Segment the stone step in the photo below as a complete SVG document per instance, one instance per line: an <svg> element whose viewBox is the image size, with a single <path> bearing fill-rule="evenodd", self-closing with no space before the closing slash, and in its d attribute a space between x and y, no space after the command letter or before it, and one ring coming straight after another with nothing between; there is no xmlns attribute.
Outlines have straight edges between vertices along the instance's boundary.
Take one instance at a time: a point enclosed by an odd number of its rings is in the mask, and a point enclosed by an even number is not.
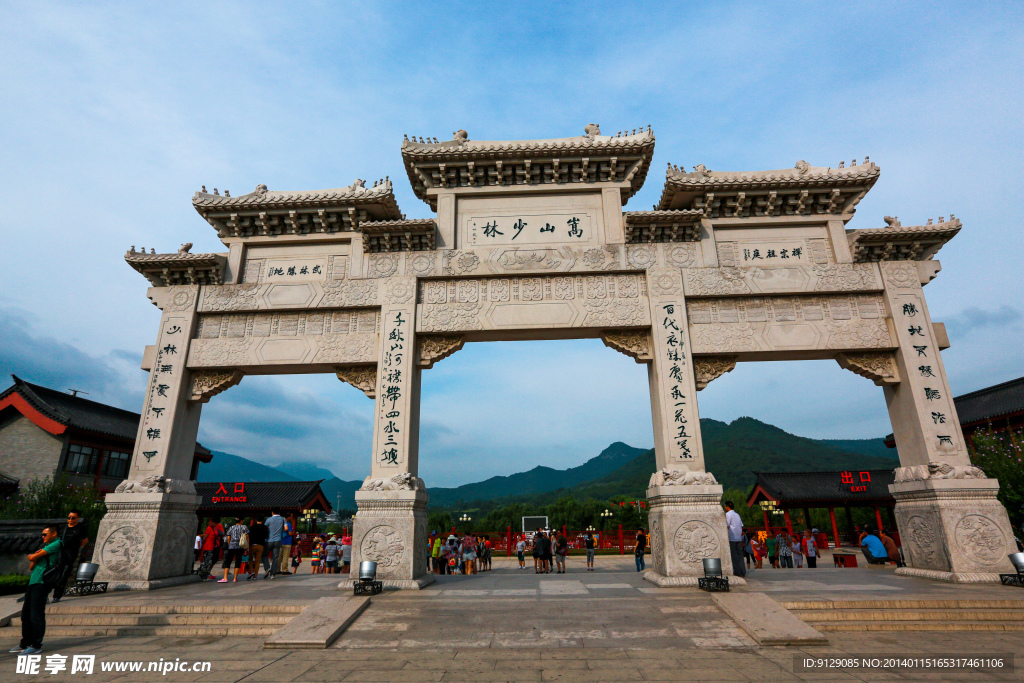
<svg viewBox="0 0 1024 683"><path fill-rule="evenodd" d="M1024 611L1003 609L983 610L912 609L887 610L869 609L836 609L827 611L809 610L795 610L794 613L803 620L816 626L820 623L853 621L860 622L932 622L957 621L982 622L992 621L1003 622L1024 622Z"/></svg>
<svg viewBox="0 0 1024 683"><path fill-rule="evenodd" d="M122 615L133 614L289 614L294 615L302 612L307 604L276 604L272 603L254 604L222 604L162 605L155 604L147 605L124 605L87 603L79 604L63 602L47 605L46 614L118 614Z"/></svg>
<svg viewBox="0 0 1024 683"><path fill-rule="evenodd" d="M803 601L782 601L783 606L791 610L826 610L849 609L1013 609L1024 610L1024 600L1016 599L983 600L977 599L913 599L891 600L853 600L831 601L825 600Z"/></svg>
<svg viewBox="0 0 1024 683"><path fill-rule="evenodd" d="M129 626L195 625L200 626L281 626L292 620L296 615L292 614L274 615L204 614L126 615L53 614L52 614L47 614L47 627L52 626L114 627ZM20 627L21 623L20 617L14 617L10 625Z"/></svg>
<svg viewBox="0 0 1024 683"><path fill-rule="evenodd" d="M104 636L127 637L172 636L187 637L269 636L276 632L280 626L125 626L121 627L85 626L56 626L51 628L48 623L46 634L47 638L56 637L93 637ZM17 638L20 633L20 628L5 634L6 629L0 629L0 637Z"/></svg>
<svg viewBox="0 0 1024 683"><path fill-rule="evenodd" d="M1024 622L1018 621L1011 622L969 621L940 622L936 621L901 621L897 622L875 621L841 621L843 622L819 623L813 624L814 628L822 632L850 632L885 631L889 632L910 631L980 631L993 632L1024 631Z"/></svg>

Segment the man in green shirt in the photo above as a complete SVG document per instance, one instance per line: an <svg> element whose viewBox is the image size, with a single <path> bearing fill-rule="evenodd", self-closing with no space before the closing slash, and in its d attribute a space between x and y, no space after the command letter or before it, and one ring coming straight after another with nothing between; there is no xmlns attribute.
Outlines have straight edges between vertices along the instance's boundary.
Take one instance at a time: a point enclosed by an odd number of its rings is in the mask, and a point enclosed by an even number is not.
<svg viewBox="0 0 1024 683"><path fill-rule="evenodd" d="M47 568L59 562L62 544L58 539L59 528L54 525L49 525L41 532L44 545L42 549L28 555L31 573L28 587L26 591L21 617L22 623L22 636L19 647L9 650L23 654L36 654L40 652L45 631L45 607L50 588L43 583L43 575Z"/></svg>

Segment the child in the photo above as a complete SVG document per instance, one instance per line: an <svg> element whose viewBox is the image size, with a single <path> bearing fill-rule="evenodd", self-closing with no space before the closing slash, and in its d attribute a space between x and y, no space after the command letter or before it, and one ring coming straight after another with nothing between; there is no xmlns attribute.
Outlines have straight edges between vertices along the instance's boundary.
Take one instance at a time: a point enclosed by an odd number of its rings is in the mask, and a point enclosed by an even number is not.
<svg viewBox="0 0 1024 683"><path fill-rule="evenodd" d="M313 574L320 573L321 560L320 559L320 546L318 541L314 539L311 552L311 573Z"/></svg>
<svg viewBox="0 0 1024 683"><path fill-rule="evenodd" d="M292 558L291 560L292 574L297 574L302 561L300 545L297 543L292 544Z"/></svg>

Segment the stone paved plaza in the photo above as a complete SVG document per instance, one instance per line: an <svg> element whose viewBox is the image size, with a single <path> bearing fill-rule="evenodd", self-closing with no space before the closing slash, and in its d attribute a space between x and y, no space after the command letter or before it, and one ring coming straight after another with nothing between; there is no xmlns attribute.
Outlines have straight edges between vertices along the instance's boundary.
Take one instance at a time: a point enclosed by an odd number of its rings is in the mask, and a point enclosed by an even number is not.
<svg viewBox="0 0 1024 683"><path fill-rule="evenodd" d="M327 650L264 650L264 637L193 638L172 636L133 638L116 637L48 638L43 654L95 654L98 661L210 660L211 673L99 673L84 680L306 681L527 680L887 680L1021 680L1020 673L793 672L796 657L805 655L931 655L1002 653L1024 654L1024 640L1018 632L906 632L828 633L829 647L760 647L713 603L710 595L691 588L660 589L642 580L632 567L632 557L599 557L597 572L585 572L580 558L569 558L569 574L540 576L515 569L515 562L499 557L493 572L471 577L443 577L423 591L390 591L374 597L371 605L339 639ZM765 591L778 601L828 599L1014 599L1017 593L997 586L959 586L902 576L885 569L766 570L754 571L747 586L733 592ZM338 595L336 577L303 575L269 582L187 585L162 590L70 599L76 604L308 604L321 597ZM15 674L15 656L5 654L0 661L0 680L32 680ZM11 645L14 628L0 629L3 650ZM45 675L48 680L80 680L82 675Z"/></svg>

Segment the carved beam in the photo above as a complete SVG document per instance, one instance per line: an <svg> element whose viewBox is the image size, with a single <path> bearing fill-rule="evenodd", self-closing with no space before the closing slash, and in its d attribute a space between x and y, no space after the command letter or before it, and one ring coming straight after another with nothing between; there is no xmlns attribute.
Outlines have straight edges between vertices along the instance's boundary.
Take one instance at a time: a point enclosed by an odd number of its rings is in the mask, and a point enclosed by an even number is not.
<svg viewBox="0 0 1024 683"><path fill-rule="evenodd" d="M432 368L435 363L449 356L463 348L465 341L463 336L423 335L418 337L417 361L418 365L426 369Z"/></svg>
<svg viewBox="0 0 1024 683"><path fill-rule="evenodd" d="M653 359L651 348L650 333L646 330L616 330L601 332L601 339L606 346L622 353L632 358L638 363L650 363Z"/></svg>
<svg viewBox="0 0 1024 683"><path fill-rule="evenodd" d="M242 371L236 370L210 369L212 370L196 370L192 371L190 396L189 400L205 403L214 396L239 383L244 375Z"/></svg>
<svg viewBox="0 0 1024 683"><path fill-rule="evenodd" d="M872 380L878 386L897 384L900 380L895 360L892 353L883 352L879 353L842 353L835 358L840 366L857 374Z"/></svg>
<svg viewBox="0 0 1024 683"><path fill-rule="evenodd" d="M710 382L724 374L731 371L735 368L737 360L737 356L700 356L694 358L694 368L697 390L699 391L705 388Z"/></svg>
<svg viewBox="0 0 1024 683"><path fill-rule="evenodd" d="M339 380L346 382L365 393L370 399L375 399L376 395L377 367L375 363L370 365L336 366L334 369Z"/></svg>

